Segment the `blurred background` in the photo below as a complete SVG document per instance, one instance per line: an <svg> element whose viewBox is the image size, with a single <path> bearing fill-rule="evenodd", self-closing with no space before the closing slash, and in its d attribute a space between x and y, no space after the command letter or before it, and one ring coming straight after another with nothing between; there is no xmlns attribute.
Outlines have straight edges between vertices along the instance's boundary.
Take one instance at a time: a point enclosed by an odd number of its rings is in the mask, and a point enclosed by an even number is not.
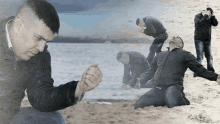
<svg viewBox="0 0 220 124"><path fill-rule="evenodd" d="M174 6L170 4L173 1L169 0L61 0L48 0L55 8L59 15L61 26L60 28L59 39L55 39L54 42L67 42L84 42L88 42L88 38L91 42L95 42L97 39L97 42L104 42L108 40L112 42L124 42L135 43L139 42L144 43L150 43L149 37L143 34L137 33L136 19L144 17L150 15L162 20L165 26L169 30L173 28L169 24L170 22L175 21L174 17L169 15L178 16L178 13L185 13L182 7ZM3 18L10 16L15 15L17 9L25 0L0 0L0 17ZM180 18L178 19L184 19L184 17ZM94 40L90 40L94 38L96 39Z"/></svg>

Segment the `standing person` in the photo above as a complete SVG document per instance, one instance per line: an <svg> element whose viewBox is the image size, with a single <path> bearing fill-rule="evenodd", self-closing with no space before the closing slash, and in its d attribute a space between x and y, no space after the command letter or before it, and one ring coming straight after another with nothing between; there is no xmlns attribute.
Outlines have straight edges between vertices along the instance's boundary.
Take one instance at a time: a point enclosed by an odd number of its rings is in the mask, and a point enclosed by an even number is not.
<svg viewBox="0 0 220 124"><path fill-rule="evenodd" d="M169 41L169 46L171 51L166 52L162 52L156 55L151 64L149 71L140 75L140 79L141 85L144 85L147 81L151 79L153 80L154 88L153 88L140 97L140 98L135 104L135 109L138 108L143 108L146 106L152 106L150 105L158 106L162 106L167 105L167 107L171 108L177 106L185 105L189 105L190 104L189 100L185 97L185 95L183 91L184 90L183 83L184 76L187 69L188 68L199 75L200 76L207 79L211 81L217 81L220 85L220 76L217 74L204 68L197 60L196 57L189 52L182 49L183 47L183 42L181 38L179 37L174 37Z"/></svg>
<svg viewBox="0 0 220 124"><path fill-rule="evenodd" d="M202 63L203 58L203 54L204 52L207 62L207 69L210 71L215 72L214 68L213 67L213 58L211 52L211 27L213 26L217 26L218 24L218 22L213 13L214 13L212 9L208 7L200 13L196 15L194 19L195 25L194 37L196 52L197 56L197 60L201 65ZM194 77L198 76L197 75L195 72Z"/></svg>
<svg viewBox="0 0 220 124"><path fill-rule="evenodd" d="M81 81L71 81L57 87L53 86L54 81L51 76L51 56L47 49L47 43L53 40L54 35L58 33L60 25L59 18L55 9L51 4L44 0L26 0L18 10L16 16L0 20L0 29L1 33L0 38L0 76L0 124L7 124L10 122L12 124L40 124L44 123L51 124L64 124L65 122L61 114L57 111L73 105L80 101L86 92L91 90L98 86L102 79L102 74L96 63L92 65L83 73ZM21 102L25 95L25 90L27 91L28 99L32 107L24 107L20 109Z"/></svg>
<svg viewBox="0 0 220 124"><path fill-rule="evenodd" d="M148 16L144 18L138 18L136 21L136 25L140 27L141 27L141 31L140 32L145 34L149 36L151 36L155 38L153 42L150 47L150 53L148 55L147 59L150 64L151 64L152 61L155 55L155 53L157 53L161 52L162 47L165 41L168 37L168 35L166 31L167 31L165 27L163 26L162 22L155 18L151 16Z"/></svg>
<svg viewBox="0 0 220 124"><path fill-rule="evenodd" d="M124 86L128 85L132 87L134 87L137 81L137 79L140 75L142 73L146 72L149 67L149 64L145 56L138 52L134 51L125 52L120 51L117 55L117 60L123 64L124 64L124 70L123 83L125 84Z"/></svg>

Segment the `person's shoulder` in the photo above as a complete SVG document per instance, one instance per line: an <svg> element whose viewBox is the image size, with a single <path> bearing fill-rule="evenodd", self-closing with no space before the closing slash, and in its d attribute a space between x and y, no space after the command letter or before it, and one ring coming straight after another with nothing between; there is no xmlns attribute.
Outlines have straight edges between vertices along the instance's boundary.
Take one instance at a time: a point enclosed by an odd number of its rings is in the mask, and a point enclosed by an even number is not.
<svg viewBox="0 0 220 124"><path fill-rule="evenodd" d="M168 52L170 51L163 51L159 53L158 52L156 56L159 57L164 56L170 53Z"/></svg>
<svg viewBox="0 0 220 124"><path fill-rule="evenodd" d="M184 53L191 53L191 52L184 49L179 50Z"/></svg>
<svg viewBox="0 0 220 124"><path fill-rule="evenodd" d="M199 13L198 13L194 16L197 17L202 17L203 16L201 12Z"/></svg>
<svg viewBox="0 0 220 124"><path fill-rule="evenodd" d="M151 16L147 16L143 19L147 21L148 21L152 22L150 21L155 22L161 22L158 18Z"/></svg>
<svg viewBox="0 0 220 124"><path fill-rule="evenodd" d="M170 52L168 51L163 51L157 54L158 55L168 54Z"/></svg>
<svg viewBox="0 0 220 124"><path fill-rule="evenodd" d="M135 55L143 55L139 52L135 51L129 51L125 53L128 53L126 54Z"/></svg>
<svg viewBox="0 0 220 124"><path fill-rule="evenodd" d="M147 16L144 18L149 19L154 19L159 20L155 17L151 16Z"/></svg>
<svg viewBox="0 0 220 124"><path fill-rule="evenodd" d="M182 49L179 51L186 56L193 56L193 54L189 51Z"/></svg>

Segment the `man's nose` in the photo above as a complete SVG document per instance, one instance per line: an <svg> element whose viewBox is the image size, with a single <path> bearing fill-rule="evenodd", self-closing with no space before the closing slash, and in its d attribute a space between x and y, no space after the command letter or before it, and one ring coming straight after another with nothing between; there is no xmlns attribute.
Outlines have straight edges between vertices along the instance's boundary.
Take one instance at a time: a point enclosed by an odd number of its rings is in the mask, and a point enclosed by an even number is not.
<svg viewBox="0 0 220 124"><path fill-rule="evenodd" d="M42 41L38 43L37 48L39 52L43 52L44 49L46 44L46 41Z"/></svg>

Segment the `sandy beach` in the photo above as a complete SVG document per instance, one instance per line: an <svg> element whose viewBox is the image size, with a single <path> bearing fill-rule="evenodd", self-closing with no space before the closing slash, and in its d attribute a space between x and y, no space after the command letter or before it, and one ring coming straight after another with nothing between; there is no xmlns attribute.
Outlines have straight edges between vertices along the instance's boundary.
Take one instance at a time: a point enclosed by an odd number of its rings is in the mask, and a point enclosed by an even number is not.
<svg viewBox="0 0 220 124"><path fill-rule="evenodd" d="M65 109L60 111L63 115L65 119L67 124L108 124L106 123L115 124L198 124L203 123L220 124L220 85L216 82L197 77L195 79L193 76L193 71L187 70L184 81L184 91L187 97L190 101L191 105L187 106L183 106L171 108L163 107L154 107L152 106L134 110L133 105L135 101L117 100L104 100L102 101L112 102L112 105L106 104L100 104L92 102L88 102L82 101L76 105ZM177 6L186 10L183 16L177 13L178 17L174 15L170 15L167 13L162 21L166 23L170 26L168 32L170 36L175 35L180 35L183 39L185 43L184 49L191 52L195 55L194 36L194 16L202 10L208 6L213 8L216 18L220 21L220 0L214 0L213 1L207 0L175 0L171 1L165 0L161 0L161 5L169 4L173 6ZM214 62L214 66L216 73L220 73L220 54L219 50L220 46L220 26L212 27L212 51ZM31 104L26 100L22 100L22 106L28 106ZM206 61L204 58L203 63L206 68ZM182 18L177 18L180 16Z"/></svg>

